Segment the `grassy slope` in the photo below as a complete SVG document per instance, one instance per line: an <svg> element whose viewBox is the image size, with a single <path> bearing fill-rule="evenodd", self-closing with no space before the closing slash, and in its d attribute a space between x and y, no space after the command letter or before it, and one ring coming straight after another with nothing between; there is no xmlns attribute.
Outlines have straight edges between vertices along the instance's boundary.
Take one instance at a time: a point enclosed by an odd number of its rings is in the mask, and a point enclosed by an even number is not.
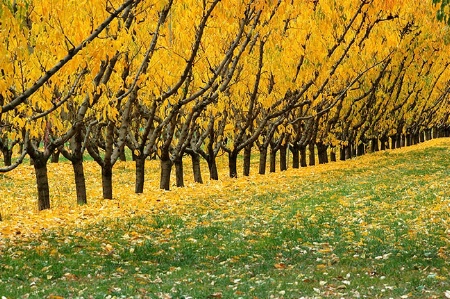
<svg viewBox="0 0 450 299"><path fill-rule="evenodd" d="M102 298L106 296L146 298L207 298L298 298L302 297L335 298L358 296L372 298L442 298L450 288L448 273L450 258L450 139L440 139L413 147L373 154L347 161L262 176L256 175L235 180L225 179L166 192L157 189L157 173L153 164L148 167L148 185L143 195L133 195L133 163L118 164L115 174L115 201L101 201L99 171L92 162L86 163L90 205L75 208L69 164L51 165L52 210L35 213L31 167L27 167L0 177L1 211L6 221L0 222L0 296L15 298L28 294L32 297L41 298L51 295L66 297Z"/></svg>

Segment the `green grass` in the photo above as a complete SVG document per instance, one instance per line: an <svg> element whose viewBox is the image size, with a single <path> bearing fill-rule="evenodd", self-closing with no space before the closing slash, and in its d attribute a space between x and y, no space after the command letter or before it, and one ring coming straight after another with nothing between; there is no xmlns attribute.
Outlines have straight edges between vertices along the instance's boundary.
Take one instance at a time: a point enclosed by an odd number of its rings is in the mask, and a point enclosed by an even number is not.
<svg viewBox="0 0 450 299"><path fill-rule="evenodd" d="M445 291L450 290L449 265L450 158L449 147L433 147L405 152L391 152L379 156L375 163L368 163L309 177L291 176L292 182L288 190L279 190L251 195L235 192L229 200L230 210L211 209L193 206L189 214L175 215L162 212L153 215L108 220L78 229L62 229L45 232L33 241L9 242L1 249L0 270L0 295L9 298L43 298L54 295L70 298L201 298L401 298L444 298Z"/></svg>

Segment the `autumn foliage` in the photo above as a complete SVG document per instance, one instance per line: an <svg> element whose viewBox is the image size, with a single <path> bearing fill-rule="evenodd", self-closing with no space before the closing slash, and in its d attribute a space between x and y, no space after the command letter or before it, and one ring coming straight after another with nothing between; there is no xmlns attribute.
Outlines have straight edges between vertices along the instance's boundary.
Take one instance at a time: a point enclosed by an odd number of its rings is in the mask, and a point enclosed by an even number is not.
<svg viewBox="0 0 450 299"><path fill-rule="evenodd" d="M3 0L0 4L1 27L0 62L0 145L4 159L3 172L14 170L25 158L33 160L39 211L50 208L51 191L47 167L50 157L61 154L71 162L76 184L75 193L78 204L87 204L90 190L84 174L84 159L89 155L100 168L102 198L113 199L113 173L126 152L134 161L135 193L143 193L149 158L159 161L159 188L171 189L172 169L175 169L176 186L184 187L185 159L191 157L194 182L203 183L201 163L206 163L210 179L218 180L217 157L227 156L228 176L238 177L238 157L243 157L243 175L249 176L251 155L259 154L258 172L264 175L268 158L270 171L275 172L278 153L280 171L288 168L288 151L292 157L292 168L348 158L389 147L401 147L449 134L449 117L448 28L435 20L435 8L426 1L373 1L369 0L321 1L172 1L59 1ZM128 182L133 174L127 173Z"/></svg>

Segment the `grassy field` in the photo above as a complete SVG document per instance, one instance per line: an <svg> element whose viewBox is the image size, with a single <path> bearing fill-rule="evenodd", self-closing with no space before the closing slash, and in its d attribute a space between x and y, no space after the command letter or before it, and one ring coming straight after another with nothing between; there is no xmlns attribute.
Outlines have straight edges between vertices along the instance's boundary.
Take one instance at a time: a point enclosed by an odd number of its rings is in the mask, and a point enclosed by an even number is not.
<svg viewBox="0 0 450 299"><path fill-rule="evenodd" d="M134 166L131 162L117 164L114 174L114 201L101 200L100 171L93 161L86 164L89 205L76 208L70 164L62 163L49 166L53 209L37 213L33 169L27 166L0 176L0 208L4 221L0 223L0 298L137 298L450 298L450 138L430 141L413 147L370 154L356 159L260 176L256 175L232 180L227 178L201 185L193 184L167 192L158 189L158 165L148 163L145 193L140 195L133 194Z"/></svg>

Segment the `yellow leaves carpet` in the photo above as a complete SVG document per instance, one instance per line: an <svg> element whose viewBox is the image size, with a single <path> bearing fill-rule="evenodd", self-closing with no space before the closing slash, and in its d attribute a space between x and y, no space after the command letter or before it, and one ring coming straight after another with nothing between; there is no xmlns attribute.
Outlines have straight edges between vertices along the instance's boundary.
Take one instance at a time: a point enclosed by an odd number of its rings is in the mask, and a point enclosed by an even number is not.
<svg viewBox="0 0 450 299"><path fill-rule="evenodd" d="M388 155L394 156L431 147L443 147L450 148L450 138L444 138L428 141L419 145L370 154L347 161L342 161L263 175L254 174L250 176L233 179L226 178L226 156L219 157L218 161L223 171L219 173L220 181L207 181L208 172L204 166L203 173L205 184L190 183L193 174L187 172L185 177L186 187L180 188L172 187L171 191L159 190L159 168L156 161L148 161L146 165L146 183L144 193L139 195L134 193L134 162L120 162L115 166L113 176L114 200L102 200L100 169L95 162L85 162L86 181L88 196L88 205L77 206L71 164L66 162L55 164L49 164L49 177L52 209L38 212L33 167L24 164L12 172L0 175L0 212L3 218L0 224L0 243L6 239L15 240L25 240L37 237L40 233L59 228L79 228L108 219L120 218L125 219L137 216L166 215L187 215L194 211L198 213L219 212L224 222L229 221L244 211L249 212L256 217L272 214L271 205L257 203L253 199L259 195L276 194L272 200L275 205L282 206L283 202L296 200L295 196L290 196L290 190L294 189L313 196L318 181L326 192L327 182L334 183L338 182L347 170L361 170L361 176L354 179L364 181L364 173L370 173L370 169ZM444 212L450 214L449 196L450 179L443 182L434 182L435 186L429 184L423 188L435 188L438 201L432 207L426 206L427 212L415 220L431 221L428 217ZM395 202L396 204L379 202L380 215L386 215L410 209L408 201ZM369 208L364 202L370 199L361 194L360 199L349 202L345 196L333 195L344 209L351 204L354 208L361 205L360 213ZM310 221L314 221L314 213L320 213L320 203L309 216ZM386 168L387 176L389 171L396 171L401 164ZM416 190L406 190L404 196L409 198ZM189 168L189 162L186 158L185 170ZM255 173L258 165L252 165Z"/></svg>

